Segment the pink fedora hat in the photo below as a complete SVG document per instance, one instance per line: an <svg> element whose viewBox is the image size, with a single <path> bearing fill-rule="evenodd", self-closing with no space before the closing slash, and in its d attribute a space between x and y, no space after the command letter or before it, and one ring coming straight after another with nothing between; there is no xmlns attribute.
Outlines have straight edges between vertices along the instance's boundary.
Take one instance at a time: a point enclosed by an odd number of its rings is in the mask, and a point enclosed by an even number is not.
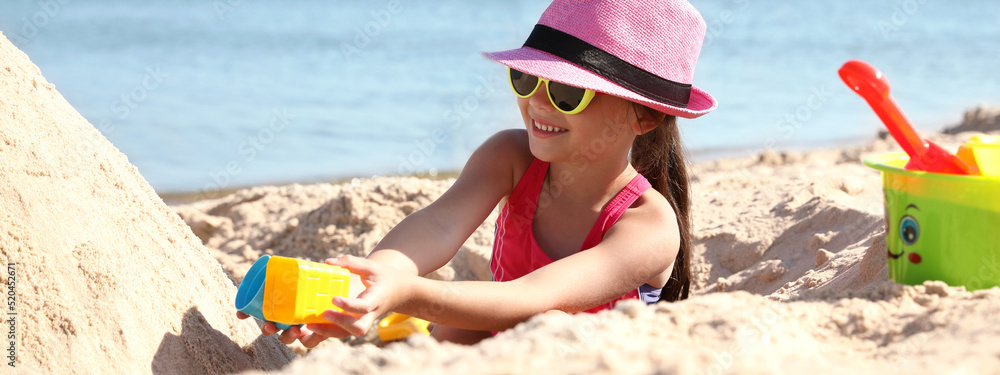
<svg viewBox="0 0 1000 375"><path fill-rule="evenodd" d="M695 8L685 0L555 0L542 15L523 47L500 52L484 53L485 56L513 69L551 80L612 95L645 105L662 112L686 118L695 118L714 110L718 104L711 95L692 85L694 71L707 25Z"/></svg>

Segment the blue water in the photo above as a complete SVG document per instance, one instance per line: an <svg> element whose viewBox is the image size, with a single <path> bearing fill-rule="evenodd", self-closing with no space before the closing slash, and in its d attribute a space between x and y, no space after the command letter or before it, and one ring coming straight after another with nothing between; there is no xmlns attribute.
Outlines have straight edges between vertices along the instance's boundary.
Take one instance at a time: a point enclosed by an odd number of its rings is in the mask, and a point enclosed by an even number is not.
<svg viewBox="0 0 1000 375"><path fill-rule="evenodd" d="M0 5L0 30L26 52L61 93L132 161L158 192L191 192L268 183L309 182L348 177L458 170L478 144L498 130L522 126L500 66L481 57L478 52L519 47L548 2L521 0L457 1L344 1L150 0L146 1L74 0L9 0ZM699 119L680 121L687 147L696 158L756 152L765 147L788 149L839 145L869 139L881 125L865 103L841 83L835 71L846 59L861 58L881 68L891 80L894 96L920 130L931 131L959 121L962 110L980 103L1000 104L1000 4L987 0L948 2L937 0L884 1L856 0L797 2L755 0L693 1L710 26L694 81L721 101L719 109Z"/></svg>

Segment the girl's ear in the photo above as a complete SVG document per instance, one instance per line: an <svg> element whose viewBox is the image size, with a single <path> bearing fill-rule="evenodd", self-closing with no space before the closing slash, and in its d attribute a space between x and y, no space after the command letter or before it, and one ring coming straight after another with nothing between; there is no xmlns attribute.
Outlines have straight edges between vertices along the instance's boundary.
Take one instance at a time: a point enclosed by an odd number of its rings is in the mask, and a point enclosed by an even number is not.
<svg viewBox="0 0 1000 375"><path fill-rule="evenodd" d="M636 114L637 116L636 121L631 123L633 132L638 136L643 135L656 128L663 120L666 115L658 111L654 111L642 106L637 106Z"/></svg>

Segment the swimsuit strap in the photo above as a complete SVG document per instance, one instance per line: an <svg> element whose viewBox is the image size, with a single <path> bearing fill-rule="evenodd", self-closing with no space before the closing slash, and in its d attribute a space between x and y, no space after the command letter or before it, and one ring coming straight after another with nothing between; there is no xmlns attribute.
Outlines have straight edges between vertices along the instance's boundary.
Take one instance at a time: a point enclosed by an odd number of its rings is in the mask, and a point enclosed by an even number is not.
<svg viewBox="0 0 1000 375"><path fill-rule="evenodd" d="M536 158L533 158L528 168L522 176L514 190L510 193L509 201L518 202L525 200L532 203L531 206L536 206L548 168L549 163Z"/></svg>
<svg viewBox="0 0 1000 375"><path fill-rule="evenodd" d="M607 205L602 211L583 244L581 250L585 250L594 247L602 241L604 235L612 225L614 225L624 213L651 185L645 177L638 173Z"/></svg>

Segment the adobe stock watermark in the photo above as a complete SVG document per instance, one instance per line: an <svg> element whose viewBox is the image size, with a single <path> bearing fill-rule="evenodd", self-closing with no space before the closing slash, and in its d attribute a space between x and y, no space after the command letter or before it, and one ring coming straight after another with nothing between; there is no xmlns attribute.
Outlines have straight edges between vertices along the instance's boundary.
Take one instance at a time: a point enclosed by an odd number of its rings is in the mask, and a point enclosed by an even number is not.
<svg viewBox="0 0 1000 375"><path fill-rule="evenodd" d="M577 339L572 342L567 342L564 340L559 340L556 350L558 350L560 356L565 358L572 354L585 352L594 348L589 343L600 327L604 326L608 323L602 321L607 316L598 314L585 313L571 316L575 320L572 329Z"/></svg>
<svg viewBox="0 0 1000 375"><path fill-rule="evenodd" d="M19 301L17 297L17 263L12 261L7 263L6 282L7 285L6 289L6 312L4 320L8 328L6 336L9 344L6 348L7 358L7 363L9 367L16 367L17 363L18 338L18 334L17 330L20 325L18 323L18 309L17 304Z"/></svg>
<svg viewBox="0 0 1000 375"><path fill-rule="evenodd" d="M397 171L401 175L408 175L424 171L423 166L432 155L437 151L439 146L448 140L451 133L464 124L467 120L471 118L472 114L480 109L482 100L496 92L497 86L505 84L500 74L491 74L476 77L477 83L470 94L454 102L452 107L442 114L442 118L448 125L434 129L428 136L414 142L414 148L405 155L399 155Z"/></svg>
<svg viewBox="0 0 1000 375"><path fill-rule="evenodd" d="M815 111L821 110L828 100L830 93L825 85L821 85L812 87L803 104L799 105L792 111L787 113L775 123L774 129L779 135L780 140L788 140L811 119ZM772 148L777 145L778 139L770 137L765 145L766 148Z"/></svg>
<svg viewBox="0 0 1000 375"><path fill-rule="evenodd" d="M910 339L900 344L900 350L896 353L897 355L890 359L889 363L892 367L894 371L902 371L912 367L914 363L911 358L918 355L924 349L928 348L929 334L917 334L908 337Z"/></svg>
<svg viewBox="0 0 1000 375"><path fill-rule="evenodd" d="M805 96L805 100L793 110L786 113L774 123L773 129L777 136L768 137L761 148L752 150L747 154L751 157L758 157L763 151L776 149L780 142L789 140L813 117L814 113L822 109L828 101L831 93L825 85L821 84L820 85L811 87ZM751 172L746 169L741 169L740 173L748 176Z"/></svg>
<svg viewBox="0 0 1000 375"><path fill-rule="evenodd" d="M110 103L110 111L116 115L117 121L125 120L144 102L148 99L151 93L159 88L170 75L164 70L160 64L145 66L145 73L132 88L120 94L118 98ZM79 162L81 157L85 157L93 152L95 139L89 138L81 138L76 143L72 150L70 150L68 162L75 165ZM118 128L112 118L104 118L93 125L106 137Z"/></svg>
<svg viewBox="0 0 1000 375"><path fill-rule="evenodd" d="M421 306L416 315L417 316L423 319L431 321L439 320L440 316L448 310L446 305L453 303L452 301L459 300L462 295L458 286L453 282L443 282L444 287L439 296L440 298L434 299L434 302L429 305Z"/></svg>
<svg viewBox="0 0 1000 375"><path fill-rule="evenodd" d="M727 26L733 23L736 19L736 12L740 12L746 9L750 6L750 0L732 0L733 6L734 7L725 9L719 13L717 17L706 22L706 31L703 44L703 47L710 45L715 39L723 34Z"/></svg>
<svg viewBox="0 0 1000 375"><path fill-rule="evenodd" d="M876 26L885 41L891 40L891 35L897 31L910 21L911 17L919 11L923 4L929 0L905 0L894 5L892 13L886 18L880 19L876 22Z"/></svg>
<svg viewBox="0 0 1000 375"><path fill-rule="evenodd" d="M539 210L543 210L551 206L557 198L565 192L568 187L578 182L585 183L589 182L584 178L579 178L595 162L602 157L607 149L615 143L622 134L631 134L624 124L616 124L614 120L606 118L600 135L579 146L570 155L570 160L575 167L571 169L565 169L557 173L550 171L548 189L543 189L539 194L537 205L533 208L529 205L523 205L517 210L507 212L503 220L506 225L511 225L519 231L530 230L534 216Z"/></svg>
<svg viewBox="0 0 1000 375"><path fill-rule="evenodd" d="M120 100L113 102L111 110L116 114L120 120L126 119L136 107L147 99L150 92L155 90L160 87L164 80L168 75L164 73L161 66L158 64L154 66L146 66L145 70L146 74L141 79L140 83L134 86L130 91L121 94ZM104 120L102 124L108 120Z"/></svg>
<svg viewBox="0 0 1000 375"><path fill-rule="evenodd" d="M715 375L724 373L731 369L739 356L762 349L759 344L769 342L771 338L771 333L778 323L779 312L773 303L767 303L755 317L751 319L750 324L739 327L735 339L727 349L715 353L712 357L712 364L702 373L708 375Z"/></svg>
<svg viewBox="0 0 1000 375"><path fill-rule="evenodd" d="M278 134L285 130L288 126L297 116L288 112L286 108L273 108L272 113L266 125L259 128L256 133L248 137L238 145L237 151L242 157L230 160L223 168L208 173L211 182L206 183L202 189L198 200L217 198L223 189L229 188L233 178L241 174L247 163L252 163L257 157L259 152L263 152L275 139Z"/></svg>
<svg viewBox="0 0 1000 375"><path fill-rule="evenodd" d="M63 6L69 4L72 0L37 0L38 11L33 12L30 16L21 17L21 27L7 35L13 44L18 48L22 48L38 35L39 31L49 25L52 19L58 16L61 11Z"/></svg>
<svg viewBox="0 0 1000 375"><path fill-rule="evenodd" d="M979 262L980 266L973 278L964 283L968 289L982 289L994 286L994 284L1000 274L1000 263L997 259L997 254L994 252L990 254L989 259L987 256L983 256Z"/></svg>
<svg viewBox="0 0 1000 375"><path fill-rule="evenodd" d="M995 252L988 257L984 256L980 258L978 271L967 273L972 277L963 283L967 289L975 289L977 290L996 286L996 281L1000 272L1000 263ZM890 362L894 370L900 371L911 369L913 363L912 358L919 355L927 348L926 343L929 339L930 335L926 334L914 334L907 337L910 339L900 343L896 357L892 358ZM934 310L930 310L927 315L933 314Z"/></svg>
<svg viewBox="0 0 1000 375"><path fill-rule="evenodd" d="M608 148L624 131L624 125L619 123L620 127L616 128L613 120L605 118L605 125L601 131L601 135L582 145L570 155L570 160L576 164L576 170L562 170L555 176L550 177L549 189L542 191L539 195L537 207L543 209L551 205L553 201L561 195L565 188L577 182L576 176L584 172L603 155ZM535 214L525 212L524 217L529 220Z"/></svg>
<svg viewBox="0 0 1000 375"><path fill-rule="evenodd" d="M352 187L357 187L364 183L368 182L372 182L387 176L376 175L372 175L368 177L359 177L351 178L350 183Z"/></svg>
<svg viewBox="0 0 1000 375"><path fill-rule="evenodd" d="M352 56L361 54L363 50L371 44L372 40L376 38L381 34L383 30L389 26L395 16L399 15L403 10L402 3L398 0L390 0L384 8L369 12L370 19L365 22L354 27L355 34L350 43L344 41L340 45L340 51L343 58L348 62L352 62Z"/></svg>
<svg viewBox="0 0 1000 375"><path fill-rule="evenodd" d="M219 20L224 21L227 15L231 13L236 10L236 8L243 4L243 0L213 0L211 4Z"/></svg>

